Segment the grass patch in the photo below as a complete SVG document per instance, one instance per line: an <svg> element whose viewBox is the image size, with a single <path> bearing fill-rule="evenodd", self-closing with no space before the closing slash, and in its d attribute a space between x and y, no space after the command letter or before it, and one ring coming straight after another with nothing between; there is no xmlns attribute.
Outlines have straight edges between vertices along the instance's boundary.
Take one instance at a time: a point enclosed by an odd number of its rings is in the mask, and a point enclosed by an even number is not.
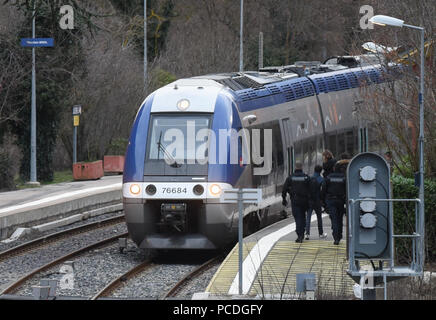
<svg viewBox="0 0 436 320"><path fill-rule="evenodd" d="M41 185L47 185L60 183L65 182L70 182L74 181L73 179L72 170L67 170L63 171L55 171L53 175L53 180L48 182L41 182ZM14 180L16 187L17 190L32 188L32 186L26 185L26 181L22 181L22 179L17 175Z"/></svg>

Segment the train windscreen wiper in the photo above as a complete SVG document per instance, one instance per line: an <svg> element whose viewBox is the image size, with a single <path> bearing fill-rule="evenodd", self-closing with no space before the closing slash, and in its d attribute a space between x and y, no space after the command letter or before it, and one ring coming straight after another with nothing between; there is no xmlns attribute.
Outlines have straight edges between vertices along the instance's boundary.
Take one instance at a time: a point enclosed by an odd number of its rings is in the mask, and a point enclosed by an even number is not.
<svg viewBox="0 0 436 320"><path fill-rule="evenodd" d="M162 130L160 133L159 141L157 142L158 148L158 159L160 159L159 154L160 156L160 150L162 150L165 155L173 162L170 166L174 168L178 168L182 166L181 165L177 163L176 159L172 156L162 144L161 142Z"/></svg>

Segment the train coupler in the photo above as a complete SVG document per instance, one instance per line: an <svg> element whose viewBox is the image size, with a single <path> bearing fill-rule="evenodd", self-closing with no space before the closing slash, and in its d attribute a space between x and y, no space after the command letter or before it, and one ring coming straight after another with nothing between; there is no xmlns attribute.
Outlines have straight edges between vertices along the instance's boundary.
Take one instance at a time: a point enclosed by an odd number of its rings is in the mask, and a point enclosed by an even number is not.
<svg viewBox="0 0 436 320"><path fill-rule="evenodd" d="M185 230L186 216L187 212L186 207L187 209L186 203L161 203L161 220L162 224L168 225L176 229L177 231L182 232Z"/></svg>

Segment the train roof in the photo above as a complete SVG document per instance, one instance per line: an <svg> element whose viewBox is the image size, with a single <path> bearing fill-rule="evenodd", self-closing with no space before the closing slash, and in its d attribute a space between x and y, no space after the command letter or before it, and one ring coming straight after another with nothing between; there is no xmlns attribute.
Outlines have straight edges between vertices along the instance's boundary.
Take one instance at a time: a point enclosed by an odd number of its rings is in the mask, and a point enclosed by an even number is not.
<svg viewBox="0 0 436 320"><path fill-rule="evenodd" d="M376 84L393 80L399 77L400 65L391 63L386 67L378 55L367 54L358 56L343 56L331 57L322 63L318 61L298 61L292 65L268 67L255 71L212 74L191 78L192 79L212 80L230 89L240 104L241 112L300 99L319 94L356 88L365 85Z"/></svg>

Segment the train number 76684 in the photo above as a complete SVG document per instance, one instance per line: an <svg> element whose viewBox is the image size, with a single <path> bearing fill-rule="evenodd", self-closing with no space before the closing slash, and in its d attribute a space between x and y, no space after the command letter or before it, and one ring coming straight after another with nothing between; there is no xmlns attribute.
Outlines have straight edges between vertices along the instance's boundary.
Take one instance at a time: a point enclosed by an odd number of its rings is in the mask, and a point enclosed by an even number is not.
<svg viewBox="0 0 436 320"><path fill-rule="evenodd" d="M173 188L168 187L164 187L163 189L162 187L162 193L170 194L181 193L187 193L187 191L186 187L171 187Z"/></svg>

